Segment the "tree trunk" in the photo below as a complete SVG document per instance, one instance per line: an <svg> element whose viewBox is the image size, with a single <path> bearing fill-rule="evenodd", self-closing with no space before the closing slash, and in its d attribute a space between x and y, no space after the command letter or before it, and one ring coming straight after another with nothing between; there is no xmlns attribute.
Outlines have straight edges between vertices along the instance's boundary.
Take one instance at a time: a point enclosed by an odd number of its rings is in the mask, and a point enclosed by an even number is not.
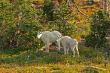
<svg viewBox="0 0 110 73"><path fill-rule="evenodd" d="M103 0L103 9L105 14L107 14L109 10L109 0Z"/></svg>

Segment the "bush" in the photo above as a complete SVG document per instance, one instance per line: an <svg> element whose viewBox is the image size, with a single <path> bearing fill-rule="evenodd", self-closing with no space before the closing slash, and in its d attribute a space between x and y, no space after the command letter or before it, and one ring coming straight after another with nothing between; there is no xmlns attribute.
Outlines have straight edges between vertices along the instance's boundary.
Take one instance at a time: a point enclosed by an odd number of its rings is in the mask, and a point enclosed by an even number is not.
<svg viewBox="0 0 110 73"><path fill-rule="evenodd" d="M37 45L39 41L36 40L36 36L38 29L39 31L41 27L39 25L39 21L34 17L38 16L36 14L37 11L38 13L38 10L35 10L34 7L33 9L31 5L32 5L30 0L15 1L15 3L11 3L10 1L2 1L4 0L0 1L0 5L2 6L0 6L2 9L0 10L2 10L0 14L0 23L1 23L0 27L1 25L0 30L0 50L2 47L2 49L6 48L4 49L13 48L33 48L31 47L35 48L40 46L38 45Z"/></svg>
<svg viewBox="0 0 110 73"><path fill-rule="evenodd" d="M98 69L90 67L86 67L86 68L82 70L82 73L99 73Z"/></svg>
<svg viewBox="0 0 110 73"><path fill-rule="evenodd" d="M103 13L103 11L99 11L95 13L92 18L92 22L93 22L91 26L91 32L89 36L87 36L86 40L86 44L89 46L96 47L94 48L99 48L104 47L104 45L106 41L105 42L105 37L108 36L109 32L108 30L110 29L110 20L108 16Z"/></svg>

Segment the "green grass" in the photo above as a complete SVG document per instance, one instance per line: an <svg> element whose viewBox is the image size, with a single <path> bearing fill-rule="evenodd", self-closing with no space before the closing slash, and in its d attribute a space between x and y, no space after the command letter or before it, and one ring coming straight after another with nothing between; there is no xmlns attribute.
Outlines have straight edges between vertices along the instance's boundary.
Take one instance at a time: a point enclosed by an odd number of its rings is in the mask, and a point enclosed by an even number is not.
<svg viewBox="0 0 110 73"><path fill-rule="evenodd" d="M104 57L102 53L93 49L93 48L81 46L79 48L80 53L80 57L74 57L70 54L68 55L64 55L63 52L53 51L49 52L51 53L46 53L42 51L36 52L36 49L15 49L1 50L0 53L0 72L5 73L9 72L10 73L79 73L83 72L81 73L86 73L86 69L89 73L89 69L90 71L93 69L89 68L86 68L86 66L95 66L100 68L104 68L105 70L104 65ZM92 70L97 70L100 72L98 73L104 73L105 71L103 72L103 70L97 69L92 68L94 69ZM107 68L106 73L109 69L110 65L108 65Z"/></svg>

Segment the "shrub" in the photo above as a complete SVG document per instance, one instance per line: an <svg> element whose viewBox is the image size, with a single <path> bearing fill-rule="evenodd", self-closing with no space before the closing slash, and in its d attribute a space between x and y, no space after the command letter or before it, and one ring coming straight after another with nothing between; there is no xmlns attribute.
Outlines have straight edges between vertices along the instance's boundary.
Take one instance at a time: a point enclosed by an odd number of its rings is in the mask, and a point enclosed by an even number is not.
<svg viewBox="0 0 110 73"><path fill-rule="evenodd" d="M82 73L99 73L98 69L90 67L86 67L86 68L82 70Z"/></svg>
<svg viewBox="0 0 110 73"><path fill-rule="evenodd" d="M37 11L38 13L38 10L36 10L33 8L32 7L31 1L27 0L28 1L24 0L20 1L15 1L15 3L10 3L10 1L2 1L4 0L0 1L1 8L0 19L1 26L0 29L0 49L3 48L3 49L5 48L9 49L7 48L33 48L31 47L35 48L40 46L39 45L35 45L39 42L36 39L36 35L38 30L40 30L39 21L34 17L38 16L36 14Z"/></svg>
<svg viewBox="0 0 110 73"><path fill-rule="evenodd" d="M96 47L94 48L99 48L104 47L104 45L106 41L105 42L105 37L108 36L109 31L108 31L110 28L110 20L108 16L103 13L103 11L99 11L95 13L92 18L92 22L93 22L91 26L91 32L89 36L87 36L86 40L86 44L89 46Z"/></svg>

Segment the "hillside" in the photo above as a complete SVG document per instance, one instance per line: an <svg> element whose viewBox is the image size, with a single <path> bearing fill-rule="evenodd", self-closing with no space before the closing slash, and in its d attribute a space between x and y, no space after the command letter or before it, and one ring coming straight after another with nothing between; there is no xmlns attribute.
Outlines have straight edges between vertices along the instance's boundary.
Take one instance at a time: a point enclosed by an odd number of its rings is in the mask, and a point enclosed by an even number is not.
<svg viewBox="0 0 110 73"><path fill-rule="evenodd" d="M0 73L110 73L110 22L109 11L107 11L106 7L102 9L103 4L102 4L101 0L0 0Z"/></svg>

